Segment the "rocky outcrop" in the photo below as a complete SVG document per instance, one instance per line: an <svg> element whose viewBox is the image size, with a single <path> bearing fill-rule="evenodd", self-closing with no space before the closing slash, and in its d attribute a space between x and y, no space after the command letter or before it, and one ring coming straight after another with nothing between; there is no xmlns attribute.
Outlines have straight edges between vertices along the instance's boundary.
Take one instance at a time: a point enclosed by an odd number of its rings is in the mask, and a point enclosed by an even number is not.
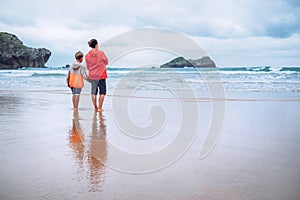
<svg viewBox="0 0 300 200"><path fill-rule="evenodd" d="M48 50L44 48L33 48L25 46L22 41L18 39L15 35L8 33L4 32L0 32L0 69L15 69L25 67L45 67L45 64L48 60L51 54L52 53Z"/></svg>
<svg viewBox="0 0 300 200"><path fill-rule="evenodd" d="M176 58L173 60L160 66L160 68L176 68L193 67L197 68L210 67L216 67L215 62L208 57L209 56L205 56L200 59L193 60L193 59L186 60L184 57L180 57Z"/></svg>

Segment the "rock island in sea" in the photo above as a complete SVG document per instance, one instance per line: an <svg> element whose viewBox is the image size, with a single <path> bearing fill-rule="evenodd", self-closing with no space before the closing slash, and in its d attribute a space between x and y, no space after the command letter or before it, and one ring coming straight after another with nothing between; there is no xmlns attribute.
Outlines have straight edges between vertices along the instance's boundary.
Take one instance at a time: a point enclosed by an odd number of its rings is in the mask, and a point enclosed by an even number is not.
<svg viewBox="0 0 300 200"><path fill-rule="evenodd" d="M202 58L193 60L194 59L188 59L188 60L183 57L178 57L169 62L164 64L159 67L162 68L176 68L193 67L197 68L208 67L216 67L215 62L208 56L203 56Z"/></svg>
<svg viewBox="0 0 300 200"><path fill-rule="evenodd" d="M45 48L34 48L25 46L21 40L16 36L12 34L5 32L0 32L0 69L15 69L25 67L37 67L35 68L45 67L45 64L48 60L51 55L51 51Z"/></svg>

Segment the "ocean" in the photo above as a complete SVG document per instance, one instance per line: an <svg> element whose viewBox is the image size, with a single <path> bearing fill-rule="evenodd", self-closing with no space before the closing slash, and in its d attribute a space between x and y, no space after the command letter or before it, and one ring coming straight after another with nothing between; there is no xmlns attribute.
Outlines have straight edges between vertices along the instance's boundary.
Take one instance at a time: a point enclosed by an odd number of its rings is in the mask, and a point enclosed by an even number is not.
<svg viewBox="0 0 300 200"><path fill-rule="evenodd" d="M207 90L207 83L218 81L227 93L234 92L284 92L297 94L300 90L300 67L274 67L262 66L260 67L219 67L216 69L208 69L182 68L178 69L170 68L166 69L156 68L108 68L108 73L109 77L107 81L108 93L116 89L116 87L120 87L129 89L133 87L139 87L139 89L152 90L162 90L167 89L154 84L172 84L176 90L183 90L188 89L196 92ZM33 91L45 90L52 91L65 91L66 87L65 80L68 70L63 68L54 68L24 68L17 70L0 70L0 90ZM122 79L126 79L126 84L121 86L117 83ZM171 74L181 75L175 77ZM205 77L214 77L212 78L202 78Z"/></svg>

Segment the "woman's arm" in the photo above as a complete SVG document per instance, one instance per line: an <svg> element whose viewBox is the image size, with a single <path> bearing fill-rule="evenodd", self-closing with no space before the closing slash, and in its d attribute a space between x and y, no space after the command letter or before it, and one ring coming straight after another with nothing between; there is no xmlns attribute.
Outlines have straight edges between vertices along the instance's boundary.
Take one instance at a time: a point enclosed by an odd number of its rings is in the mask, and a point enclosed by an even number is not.
<svg viewBox="0 0 300 200"><path fill-rule="evenodd" d="M108 63L108 59L104 52L102 50L102 59L106 66Z"/></svg>

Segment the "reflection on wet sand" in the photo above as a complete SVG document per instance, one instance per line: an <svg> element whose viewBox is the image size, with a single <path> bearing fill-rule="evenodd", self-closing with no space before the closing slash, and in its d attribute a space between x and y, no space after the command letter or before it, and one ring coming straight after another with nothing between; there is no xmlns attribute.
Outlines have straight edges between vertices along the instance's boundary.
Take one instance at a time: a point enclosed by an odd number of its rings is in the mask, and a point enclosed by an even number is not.
<svg viewBox="0 0 300 200"><path fill-rule="evenodd" d="M106 130L105 120L102 113L95 112L92 119L91 123L91 128L84 126L80 122L79 112L75 110L73 114L73 123L72 128L69 132L69 136L70 146L72 150L73 156L75 160L78 165L78 172L81 176L78 181L84 180L87 178L86 182L88 185L88 191L93 192L101 191L101 184L104 180L105 162L107 155Z"/></svg>
<svg viewBox="0 0 300 200"><path fill-rule="evenodd" d="M107 146L106 139L106 126L104 123L104 119L102 113L100 113L94 112L93 120L92 125L92 132L88 147L89 147L88 157L89 173L89 178L90 184L91 186L96 186L100 184L103 180L103 176L105 168L105 162L107 154L107 149L106 151ZM98 191L98 187L92 187L90 191Z"/></svg>
<svg viewBox="0 0 300 200"><path fill-rule="evenodd" d="M73 116L73 120L72 128L69 132L70 147L71 147L73 151L73 155L75 159L80 166L81 169L83 167L84 153L84 137L83 132L78 119L78 111L74 111Z"/></svg>

